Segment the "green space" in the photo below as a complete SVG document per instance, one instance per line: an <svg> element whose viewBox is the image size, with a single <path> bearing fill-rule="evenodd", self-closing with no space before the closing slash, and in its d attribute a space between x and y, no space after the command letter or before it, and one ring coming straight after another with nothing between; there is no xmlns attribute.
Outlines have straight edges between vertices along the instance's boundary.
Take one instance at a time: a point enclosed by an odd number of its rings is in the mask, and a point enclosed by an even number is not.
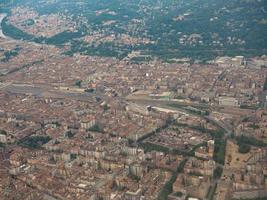
<svg viewBox="0 0 267 200"><path fill-rule="evenodd" d="M211 134L211 135L215 142L215 145L213 159L217 162L223 165L224 163L225 157L226 145L227 139L224 138L224 131L220 129L215 131Z"/></svg>
<svg viewBox="0 0 267 200"><path fill-rule="evenodd" d="M259 105L249 105L244 104L240 105L241 110L242 109L246 109L257 110L259 107Z"/></svg>
<svg viewBox="0 0 267 200"><path fill-rule="evenodd" d="M238 146L238 149L239 153L248 153L250 151L251 147L251 146L260 147L267 147L267 143L264 143L264 142L253 137L250 137L242 135L243 136L236 137L237 142Z"/></svg>
<svg viewBox="0 0 267 200"><path fill-rule="evenodd" d="M88 131L97 132L101 133L102 132L103 132L102 128L97 124L88 129Z"/></svg>
<svg viewBox="0 0 267 200"><path fill-rule="evenodd" d="M267 90L267 76L264 83L264 88L262 89Z"/></svg>
<svg viewBox="0 0 267 200"><path fill-rule="evenodd" d="M20 40L30 41L38 43L45 43L50 45L54 45L61 46L64 44L82 36L82 34L80 31L74 32L65 31L49 38L42 37L38 37L33 35L31 35L21 30L9 23L7 18L5 18L2 22L2 30L5 35L15 39Z"/></svg>
<svg viewBox="0 0 267 200"><path fill-rule="evenodd" d="M243 153L244 154L249 152L251 148L250 145L246 144L238 143L238 147L239 145L238 150L239 153Z"/></svg>
<svg viewBox="0 0 267 200"><path fill-rule="evenodd" d="M235 138L237 142L238 148L239 153L244 153L242 154L248 153L251 149L251 147L267 147L267 143L261 140L259 140L251 136L242 135ZM254 129L258 129L259 128L258 125L254 124L251 124L250 127Z"/></svg>
<svg viewBox="0 0 267 200"><path fill-rule="evenodd" d="M34 61L28 64L25 64L21 66L10 70L7 74L10 74L16 72L25 68L28 68L34 65L39 64L43 62L43 60L36 60L38 61Z"/></svg>
<svg viewBox="0 0 267 200"><path fill-rule="evenodd" d="M18 141L18 145L31 149L40 149L42 145L43 145L50 141L52 139L48 136L29 136L27 137L26 137Z"/></svg>
<svg viewBox="0 0 267 200"><path fill-rule="evenodd" d="M236 139L239 145L240 144L244 144L258 147L267 147L267 143L264 143L264 142L253 137L249 137L244 135L241 136L236 138Z"/></svg>
<svg viewBox="0 0 267 200"><path fill-rule="evenodd" d="M5 144L1 142L0 143L0 148L4 148L5 146Z"/></svg>
<svg viewBox="0 0 267 200"><path fill-rule="evenodd" d="M216 137L215 142L215 147L213 159L217 162L221 164L224 164L225 155L226 145L226 140L217 139Z"/></svg>
<svg viewBox="0 0 267 200"><path fill-rule="evenodd" d="M168 195L172 193L173 191L172 187L174 182L175 182L177 177L179 173L182 173L185 165L187 161L185 158L183 161L181 161L177 168L175 172L174 171L171 177L165 184L160 193L159 192L158 200L166 200L168 199Z"/></svg>
<svg viewBox="0 0 267 200"><path fill-rule="evenodd" d="M13 57L17 56L19 54L20 48L16 47L15 49L9 51L5 51L4 54L4 58L0 59L0 62L7 62Z"/></svg>
<svg viewBox="0 0 267 200"><path fill-rule="evenodd" d="M7 132L4 130L0 129L0 134L3 135L7 135Z"/></svg>
<svg viewBox="0 0 267 200"><path fill-rule="evenodd" d="M68 16L77 23L77 32L63 32L51 38L36 38L21 31L7 23L6 18L3 22L3 29L4 33L16 39L20 39L29 40L41 43L43 42L60 46L66 44L70 45L70 50L65 53L71 55L77 52L88 55L110 56L120 58L124 58L130 51L140 51L149 57L137 57L133 58L133 62L139 62L146 61L156 56L168 62L172 59L186 57L201 61L206 61L213 58L226 55L230 56L243 55L247 57L259 56L267 53L267 33L266 24L262 23L266 18L266 5L264 1L251 0L247 1L239 0L227 0L223 1L213 0L192 0L188 1L184 0L177 1L169 0L164 1L144 0L138 0L134 1L124 0L90 0L70 1L66 0L56 1L28 0L17 0L11 1L7 0L2 3L0 11L10 14L10 9L21 5L29 7L35 10L41 15L59 13ZM139 38L146 38L154 42L145 44L141 43L128 45L115 41L109 42L106 41L98 43L95 42L88 44L79 39L85 35L92 35L95 33L101 33L105 36L114 35L117 39L123 34L127 34L132 37ZM30 19L24 22L26 26L34 26L34 20ZM114 21L112 25L105 25L105 22Z"/></svg>
<svg viewBox="0 0 267 200"><path fill-rule="evenodd" d="M76 135L75 134L73 131L69 130L64 133L64 137L71 139L72 138Z"/></svg>
<svg viewBox="0 0 267 200"><path fill-rule="evenodd" d="M224 169L220 166L217 166L214 171L213 177L216 179L219 179L221 177L223 170Z"/></svg>
<svg viewBox="0 0 267 200"><path fill-rule="evenodd" d="M149 143L145 142L147 143L140 143L140 145L139 146L144 149L145 152L157 151L159 152L170 153L170 149L167 147L155 144Z"/></svg>

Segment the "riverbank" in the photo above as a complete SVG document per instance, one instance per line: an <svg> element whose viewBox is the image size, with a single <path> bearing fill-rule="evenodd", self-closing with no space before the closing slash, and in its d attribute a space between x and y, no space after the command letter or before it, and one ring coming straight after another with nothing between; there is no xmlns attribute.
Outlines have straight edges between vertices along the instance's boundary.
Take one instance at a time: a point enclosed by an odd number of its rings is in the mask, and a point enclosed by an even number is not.
<svg viewBox="0 0 267 200"><path fill-rule="evenodd" d="M0 13L0 24L1 26L3 19L8 15L4 13ZM8 38L3 34L2 30L2 28L0 25L0 38Z"/></svg>

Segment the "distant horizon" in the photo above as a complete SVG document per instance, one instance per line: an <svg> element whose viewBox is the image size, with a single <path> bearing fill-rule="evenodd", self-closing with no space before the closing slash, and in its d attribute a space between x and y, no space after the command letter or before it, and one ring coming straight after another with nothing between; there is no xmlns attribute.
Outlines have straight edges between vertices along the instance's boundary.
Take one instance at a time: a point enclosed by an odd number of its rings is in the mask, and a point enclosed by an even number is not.
<svg viewBox="0 0 267 200"><path fill-rule="evenodd" d="M61 0L20 0L0 1L0 200L187 200L267 200L267 178L266 174L267 158L267 6L264 0L155 0L81 0L77 1Z"/></svg>

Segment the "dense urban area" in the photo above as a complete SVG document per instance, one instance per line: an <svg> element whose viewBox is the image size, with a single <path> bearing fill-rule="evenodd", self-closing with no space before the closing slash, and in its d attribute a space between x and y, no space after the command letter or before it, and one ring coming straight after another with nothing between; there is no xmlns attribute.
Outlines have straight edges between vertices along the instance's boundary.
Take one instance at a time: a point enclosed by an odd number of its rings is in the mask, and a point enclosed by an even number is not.
<svg viewBox="0 0 267 200"><path fill-rule="evenodd" d="M7 200L242 200L266 200L267 196L267 22L267 5L265 0L176 0L79 0L75 1L61 0L0 0L0 199Z"/></svg>

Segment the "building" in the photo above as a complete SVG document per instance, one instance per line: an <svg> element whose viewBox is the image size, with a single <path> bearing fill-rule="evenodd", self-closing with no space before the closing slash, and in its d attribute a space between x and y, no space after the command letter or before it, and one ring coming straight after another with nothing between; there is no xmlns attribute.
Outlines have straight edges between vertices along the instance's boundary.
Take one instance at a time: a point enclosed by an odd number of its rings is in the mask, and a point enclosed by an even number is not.
<svg viewBox="0 0 267 200"><path fill-rule="evenodd" d="M229 106L238 107L239 105L239 103L237 99L233 97L219 97L219 105L224 106Z"/></svg>
<svg viewBox="0 0 267 200"><path fill-rule="evenodd" d="M207 147L201 146L200 148L196 149L195 154L196 157L207 159L211 159L213 158L214 148L214 140L209 140L207 143Z"/></svg>
<svg viewBox="0 0 267 200"><path fill-rule="evenodd" d="M96 122L95 117L91 116L92 117L89 117L81 121L81 128L87 130L85 129L89 129L96 125Z"/></svg>
<svg viewBox="0 0 267 200"><path fill-rule="evenodd" d="M141 177L143 173L143 169L141 165L137 164L133 164L129 166L129 174L134 176Z"/></svg>
<svg viewBox="0 0 267 200"><path fill-rule="evenodd" d="M7 142L7 138L6 135L0 134L0 142L2 143L6 143Z"/></svg>
<svg viewBox="0 0 267 200"><path fill-rule="evenodd" d="M207 143L208 149L208 153L210 158L213 158L214 148L215 143L214 140L209 140Z"/></svg>
<svg viewBox="0 0 267 200"><path fill-rule="evenodd" d="M134 191L127 191L125 194L125 200L140 200L141 198L142 192L141 188L138 188L137 190L133 192Z"/></svg>

